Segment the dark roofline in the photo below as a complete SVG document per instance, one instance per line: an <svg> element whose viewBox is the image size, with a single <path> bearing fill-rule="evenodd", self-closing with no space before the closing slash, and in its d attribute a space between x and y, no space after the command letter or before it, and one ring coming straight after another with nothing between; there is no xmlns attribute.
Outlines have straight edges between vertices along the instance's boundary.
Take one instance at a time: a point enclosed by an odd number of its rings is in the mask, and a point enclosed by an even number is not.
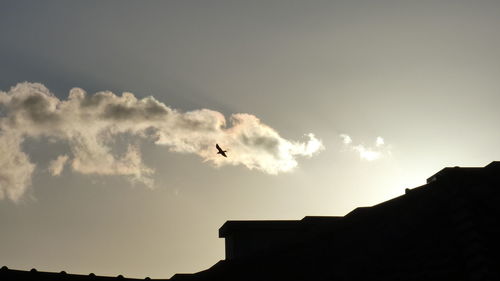
<svg viewBox="0 0 500 281"><path fill-rule="evenodd" d="M342 218L343 217L331 216L307 216L300 220L270 220L248 221L227 221L219 230L219 237L224 238L236 233L244 232L247 233L266 231L283 231L298 230L310 227L320 227L325 225L329 226Z"/></svg>
<svg viewBox="0 0 500 281"><path fill-rule="evenodd" d="M104 281L121 280L125 281L128 280L132 280L136 281L141 280L169 280L167 279L153 279L146 277L141 279L137 278L127 278L122 275L114 276L101 276L91 273L87 275L79 274L74 274L66 273L66 271L55 272L51 272L39 271L34 268L28 271L14 269L10 269L6 266L2 266L0 269L0 280L39 280L41 281L48 280L52 281L57 280L100 280Z"/></svg>
<svg viewBox="0 0 500 281"><path fill-rule="evenodd" d="M457 166L453 167L448 167L444 168L433 175L427 179L427 183L430 183L441 178L456 175L459 173L463 177L466 173L468 177L472 174L483 173L486 171L487 173L496 170L500 169L500 161L494 161L483 167L485 168L479 167L461 167Z"/></svg>
<svg viewBox="0 0 500 281"><path fill-rule="evenodd" d="M226 221L219 230L219 237L224 238L237 233L251 233L269 231L281 231L300 230L309 226L314 227L331 225L344 217L306 217L301 220L270 220L248 221ZM483 168L479 167L446 167L427 179L427 184L407 190L405 194L370 207L359 207L346 214L344 218L361 217L368 213L373 213L374 207L382 208L390 205L396 202L400 201L401 197L408 196L413 196L410 194L417 194L437 180L448 179L455 177L472 179L476 176L482 176L489 173L496 173L500 168L500 161L494 161Z"/></svg>
<svg viewBox="0 0 500 281"><path fill-rule="evenodd" d="M235 233L241 232L250 233L250 232L267 231L273 230L278 231L287 231L299 228L300 221L296 220L268 220L264 221L226 221L219 230L219 237L223 238Z"/></svg>

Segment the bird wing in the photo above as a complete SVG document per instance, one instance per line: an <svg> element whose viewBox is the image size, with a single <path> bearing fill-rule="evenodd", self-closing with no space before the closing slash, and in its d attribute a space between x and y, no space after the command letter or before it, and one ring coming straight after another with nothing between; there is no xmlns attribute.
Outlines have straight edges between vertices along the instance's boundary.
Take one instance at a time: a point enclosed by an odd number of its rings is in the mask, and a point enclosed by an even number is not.
<svg viewBox="0 0 500 281"><path fill-rule="evenodd" d="M226 153L225 152L227 151L222 150L222 148L217 144L216 143L216 147L218 151L218 154L220 154L225 157L227 157Z"/></svg>

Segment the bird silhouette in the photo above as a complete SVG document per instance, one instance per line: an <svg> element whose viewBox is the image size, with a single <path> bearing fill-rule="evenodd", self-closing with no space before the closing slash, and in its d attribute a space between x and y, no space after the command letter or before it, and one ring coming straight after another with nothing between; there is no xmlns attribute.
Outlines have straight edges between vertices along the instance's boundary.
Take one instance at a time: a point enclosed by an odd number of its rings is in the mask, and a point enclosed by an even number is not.
<svg viewBox="0 0 500 281"><path fill-rule="evenodd" d="M222 156L227 157L226 152L228 151L226 150L222 150L222 148L217 144L216 143L216 147L218 151L217 154L221 154Z"/></svg>

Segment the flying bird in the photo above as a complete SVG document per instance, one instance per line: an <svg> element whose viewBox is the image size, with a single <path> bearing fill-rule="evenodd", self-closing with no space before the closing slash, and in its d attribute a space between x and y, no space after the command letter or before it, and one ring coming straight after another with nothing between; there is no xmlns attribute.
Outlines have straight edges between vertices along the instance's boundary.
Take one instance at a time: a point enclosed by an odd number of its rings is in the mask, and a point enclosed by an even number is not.
<svg viewBox="0 0 500 281"><path fill-rule="evenodd" d="M217 144L216 143L216 147L218 151L217 154L221 154L222 156L227 157L226 152L228 151L226 150L222 150L221 147Z"/></svg>

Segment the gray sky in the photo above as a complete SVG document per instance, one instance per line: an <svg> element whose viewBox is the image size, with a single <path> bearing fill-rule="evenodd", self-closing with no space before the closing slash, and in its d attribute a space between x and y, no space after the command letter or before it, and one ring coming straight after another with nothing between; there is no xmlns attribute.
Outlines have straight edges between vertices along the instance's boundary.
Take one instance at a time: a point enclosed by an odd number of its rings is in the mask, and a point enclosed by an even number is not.
<svg viewBox="0 0 500 281"><path fill-rule="evenodd" d="M172 141L186 132L184 127L160 127L166 143L159 145L150 139L121 134L105 145L118 163L131 143L141 152L140 163L155 171L147 176L155 183L148 186L113 162L108 174L99 174L101 167L91 170L92 165L76 166L75 159L83 159L74 138L85 125L73 122L71 110L60 114L62 131L55 133L55 124L17 127L23 134L20 153L29 157L25 162L35 165L29 178L31 182L15 201L4 195L0 203L0 264L11 268L98 274L166 278L177 272L197 272L224 258L223 240L217 238L218 228L229 219L299 219L306 215L343 215L358 206L372 205L402 194L405 188L423 184L426 178L446 166L483 166L499 158L500 78L500 3L496 1L112 1L4 1L0 6L0 91L14 95L10 88L24 81L41 83L55 95L53 102L67 101L71 88L80 87L90 96L99 91L111 91L115 100L124 92L132 92L138 100L152 95L159 106L177 110L182 121L185 112L206 109L223 114L231 128L230 115L245 112L259 118L272 139L291 145L306 144L310 132L325 146L309 157L305 151L292 155L298 165L291 171L272 174L265 168L249 169L247 154L255 156L254 163L265 166L266 146L245 147L245 142L230 146L227 161L208 154L203 141L191 143L196 149ZM59 176L52 176L49 166L61 154L69 157ZM0 117L5 120L17 107L11 105L1 108ZM7 128L4 132L1 150L9 152ZM199 135L199 130L190 128L185 136ZM6 166L14 165L3 157Z"/></svg>

